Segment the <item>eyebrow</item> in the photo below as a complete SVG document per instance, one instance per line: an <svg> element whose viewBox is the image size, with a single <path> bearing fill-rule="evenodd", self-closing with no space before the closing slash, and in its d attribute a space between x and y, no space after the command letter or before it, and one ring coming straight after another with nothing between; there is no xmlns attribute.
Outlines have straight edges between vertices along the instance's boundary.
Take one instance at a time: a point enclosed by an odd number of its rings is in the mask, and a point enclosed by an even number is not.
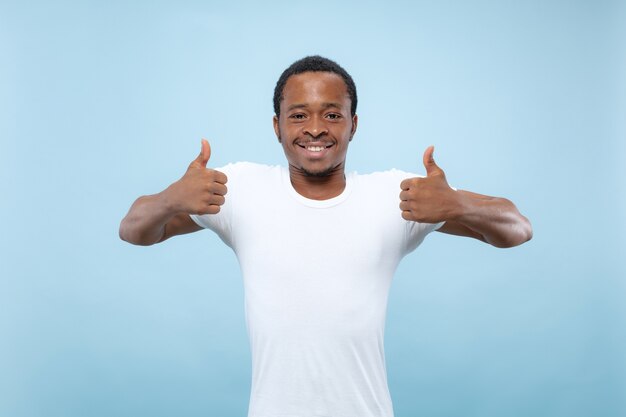
<svg viewBox="0 0 626 417"><path fill-rule="evenodd" d="M323 109L327 109L332 107L340 109L342 108L341 104L333 102L325 102L327 103L322 103L322 107ZM287 111L291 111L295 109L304 109L309 107L309 105L307 104L292 104L294 105L290 105L287 109Z"/></svg>

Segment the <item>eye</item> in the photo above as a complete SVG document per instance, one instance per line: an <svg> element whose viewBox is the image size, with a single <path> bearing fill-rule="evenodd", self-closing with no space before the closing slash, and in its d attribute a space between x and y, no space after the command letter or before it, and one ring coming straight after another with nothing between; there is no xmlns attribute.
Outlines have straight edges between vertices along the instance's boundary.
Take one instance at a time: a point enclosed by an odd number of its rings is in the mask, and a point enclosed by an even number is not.
<svg viewBox="0 0 626 417"><path fill-rule="evenodd" d="M291 115L288 117L295 120L303 120L306 116L304 114L300 113L296 113Z"/></svg>
<svg viewBox="0 0 626 417"><path fill-rule="evenodd" d="M336 113L328 113L326 117L332 120L337 120L341 118L342 116L340 114Z"/></svg>

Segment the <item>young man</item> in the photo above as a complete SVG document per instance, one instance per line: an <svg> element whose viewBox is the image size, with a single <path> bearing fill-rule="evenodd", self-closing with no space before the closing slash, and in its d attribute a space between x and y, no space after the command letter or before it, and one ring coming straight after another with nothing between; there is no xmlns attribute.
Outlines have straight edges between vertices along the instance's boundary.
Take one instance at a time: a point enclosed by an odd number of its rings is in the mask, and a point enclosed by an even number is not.
<svg viewBox="0 0 626 417"><path fill-rule="evenodd" d="M120 238L134 244L151 245L173 236L209 228L236 252L243 273L248 331L251 344L253 370L249 417L353 417L388 417L393 415L384 362L383 335L388 292L394 270L403 256L414 250L433 229L450 234L472 237L501 248L524 244L532 235L531 225L509 200L453 189L448 185L443 171L433 160L433 146L426 149L423 159L426 177L395 170L364 175L345 173L346 153L358 126L356 88L350 75L333 61L315 55L295 62L280 77L274 93L274 129L285 154L289 168L246 163L230 164L218 170L207 168L211 146L203 139L200 154L189 166L184 176L159 194L138 198L120 225Z"/></svg>

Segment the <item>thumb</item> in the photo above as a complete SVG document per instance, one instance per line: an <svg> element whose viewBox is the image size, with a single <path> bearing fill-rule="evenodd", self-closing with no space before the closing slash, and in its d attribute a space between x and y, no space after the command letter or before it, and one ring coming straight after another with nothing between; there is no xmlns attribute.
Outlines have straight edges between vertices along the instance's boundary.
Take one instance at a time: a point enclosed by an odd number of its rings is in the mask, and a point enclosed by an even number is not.
<svg viewBox="0 0 626 417"><path fill-rule="evenodd" d="M193 161L199 163L202 167L206 167L211 155L211 149L209 143L206 139L202 139L201 144L201 151L197 158Z"/></svg>
<svg viewBox="0 0 626 417"><path fill-rule="evenodd" d="M426 170L427 176L431 176L431 175L441 171L441 170L435 162L433 154L434 154L434 146L430 145L425 151L423 157L423 163Z"/></svg>

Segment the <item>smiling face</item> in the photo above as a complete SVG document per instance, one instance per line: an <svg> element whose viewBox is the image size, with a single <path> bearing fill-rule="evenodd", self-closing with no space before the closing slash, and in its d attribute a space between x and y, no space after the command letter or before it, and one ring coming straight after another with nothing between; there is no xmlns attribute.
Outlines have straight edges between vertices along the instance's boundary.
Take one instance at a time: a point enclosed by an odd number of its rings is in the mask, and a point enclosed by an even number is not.
<svg viewBox="0 0 626 417"><path fill-rule="evenodd" d="M345 83L339 75L329 72L305 72L291 76L287 81L283 91L283 99L280 104L280 117L274 117L274 129L288 161L291 176L317 178L344 175L345 160L349 142L356 131L357 116L351 116L351 103Z"/></svg>

